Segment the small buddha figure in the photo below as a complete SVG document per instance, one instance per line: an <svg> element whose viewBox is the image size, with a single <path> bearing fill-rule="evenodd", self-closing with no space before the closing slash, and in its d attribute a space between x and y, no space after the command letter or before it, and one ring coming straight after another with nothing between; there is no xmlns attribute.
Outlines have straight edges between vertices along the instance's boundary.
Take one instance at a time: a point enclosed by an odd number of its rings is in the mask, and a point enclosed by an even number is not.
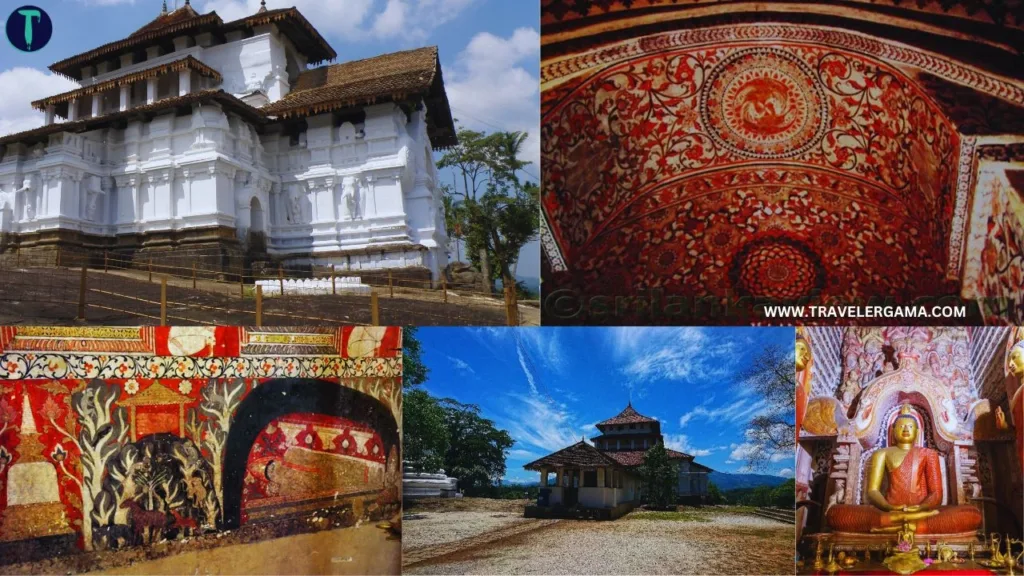
<svg viewBox="0 0 1024 576"><path fill-rule="evenodd" d="M917 421L911 413L909 405L904 405L890 428L894 445L876 451L871 457L866 494L869 504L861 505L834 504L826 514L828 523L835 531L860 533L875 532L899 532L905 523L917 534L954 534L974 531L981 525L982 517L978 509L970 505L941 506L943 490L939 455L936 450L915 446L919 431Z"/></svg>

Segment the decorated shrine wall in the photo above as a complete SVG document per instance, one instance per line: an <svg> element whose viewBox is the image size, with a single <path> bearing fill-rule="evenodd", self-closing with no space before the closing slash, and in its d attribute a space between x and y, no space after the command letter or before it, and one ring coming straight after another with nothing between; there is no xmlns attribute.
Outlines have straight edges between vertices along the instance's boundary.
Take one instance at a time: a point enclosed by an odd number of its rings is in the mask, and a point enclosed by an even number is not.
<svg viewBox="0 0 1024 576"><path fill-rule="evenodd" d="M962 328L920 327L852 327L847 329L843 347L843 375L836 396L845 408L849 408L863 391L880 377L903 368L913 370L936 381L948 394L954 404L950 408L961 421L965 418L971 405L978 397L971 378L970 350L967 331Z"/></svg>
<svg viewBox="0 0 1024 576"><path fill-rule="evenodd" d="M271 422L260 433L252 447L247 461L242 500L243 520L277 514L283 506L322 505L317 500L364 493L377 494L386 488L397 489L397 447L392 445L390 455L381 437L375 430L347 419L317 414L291 414Z"/></svg>
<svg viewBox="0 0 1024 576"><path fill-rule="evenodd" d="M401 332L399 328L40 328L0 328L0 547L14 556L26 550L21 545L43 536L58 536L82 550L108 549L236 528L256 512L271 509L278 519L317 506L346 505L350 522L378 517L400 507Z"/></svg>
<svg viewBox="0 0 1024 576"><path fill-rule="evenodd" d="M1024 230L1024 170L1011 170L1006 163L988 161L980 159L970 224L971 234L968 239L963 292L965 297L983 299L989 322L998 322L1000 317L1008 317L1016 324L1024 323Z"/></svg>

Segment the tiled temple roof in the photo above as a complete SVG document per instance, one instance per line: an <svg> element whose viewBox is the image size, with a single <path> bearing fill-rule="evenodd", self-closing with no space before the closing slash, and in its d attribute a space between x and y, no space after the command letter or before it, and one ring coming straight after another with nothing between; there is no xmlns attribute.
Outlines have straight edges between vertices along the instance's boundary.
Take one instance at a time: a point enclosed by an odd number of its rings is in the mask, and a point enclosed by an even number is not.
<svg viewBox="0 0 1024 576"><path fill-rule="evenodd" d="M597 426L625 424L649 422L658 422L657 419L641 415L629 404L621 413L614 417L598 423Z"/></svg>
<svg viewBox="0 0 1024 576"><path fill-rule="evenodd" d="M187 68L195 71L201 75L211 78L219 82L222 78L220 73L192 56L186 57L145 69L109 80L80 88L35 101L30 104L35 108L41 110L45 110L46 106L65 103L73 99L88 95L105 91L116 87ZM67 117L67 106L62 106L56 112L58 116Z"/></svg>
<svg viewBox="0 0 1024 576"><path fill-rule="evenodd" d="M604 453L618 462L621 466L632 467L642 465L647 451L643 450L632 450L630 451L608 451ZM680 452L666 448L666 452L671 460L693 460L693 456Z"/></svg>
<svg viewBox="0 0 1024 576"><path fill-rule="evenodd" d="M428 127L432 144L436 149L456 145L455 128L443 83L437 47L426 47L321 67L301 73L290 93L283 98L262 108L266 114L280 117L309 116L337 109L391 101L396 102L415 97L422 97L428 105Z"/></svg>
<svg viewBox="0 0 1024 576"><path fill-rule="evenodd" d="M87 52L72 56L53 64L48 68L54 72L78 80L82 79L82 68L117 55L157 44L169 42L175 36L212 31L224 34L236 30L244 30L271 23L276 24L283 34L306 56L311 64L337 58L336 52L296 8L262 11L250 16L226 23L214 12L200 15L188 5L165 15L161 15L126 38L105 44Z"/></svg>
<svg viewBox="0 0 1024 576"><path fill-rule="evenodd" d="M42 141L52 134L63 132L82 132L99 129L121 121L141 116L146 116L196 102L217 102L251 122L258 124L266 123L267 119L260 110L221 90L204 90L185 95L162 99L153 103L134 107L124 111L117 111L97 117L91 117L69 122L60 122L5 136L0 137L0 145L20 141Z"/></svg>
<svg viewBox="0 0 1024 576"><path fill-rule="evenodd" d="M544 466L552 467L563 466L568 466L586 468L606 467L619 465L617 461L610 457L612 453L605 453L588 444L584 440L570 446L524 465L526 470L539 470Z"/></svg>

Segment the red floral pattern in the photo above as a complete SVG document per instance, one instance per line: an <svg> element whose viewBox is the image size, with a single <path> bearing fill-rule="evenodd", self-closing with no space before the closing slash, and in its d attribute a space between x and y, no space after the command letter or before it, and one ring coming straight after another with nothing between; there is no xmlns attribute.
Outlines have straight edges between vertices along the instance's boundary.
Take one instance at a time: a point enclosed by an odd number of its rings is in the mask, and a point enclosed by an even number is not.
<svg viewBox="0 0 1024 576"><path fill-rule="evenodd" d="M644 42L648 49L641 55L545 91L542 130L544 204L553 236L573 273L553 280L550 286L584 288L583 294L624 295L636 287L659 288L693 296L751 292L784 299L822 285L825 296L856 302L883 295L909 301L918 296L955 293L957 286L944 278L959 142L955 129L923 91L899 70L868 56L818 45L779 42L768 48L739 43L660 51L657 35ZM784 236L796 244L776 245L774 258L755 260L765 265L742 275L728 274L742 251L764 255L763 241ZM789 259L786 272L801 282L797 289L779 280L785 271L767 264Z"/></svg>

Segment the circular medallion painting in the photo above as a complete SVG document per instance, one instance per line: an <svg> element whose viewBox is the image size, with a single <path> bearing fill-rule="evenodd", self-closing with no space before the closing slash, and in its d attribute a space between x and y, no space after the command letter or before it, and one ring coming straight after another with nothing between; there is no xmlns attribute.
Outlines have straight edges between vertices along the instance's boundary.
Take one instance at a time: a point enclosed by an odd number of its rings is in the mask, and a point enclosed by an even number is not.
<svg viewBox="0 0 1024 576"><path fill-rule="evenodd" d="M735 289L743 295L781 300L793 300L812 295L815 290L821 291L825 285L826 273L818 257L809 247L797 240L783 237L756 240L746 244L734 259L730 273Z"/></svg>
<svg viewBox="0 0 1024 576"><path fill-rule="evenodd" d="M701 111L704 123L713 139L721 146L745 157L765 159L774 159L794 156L806 151L823 139L827 126L827 99L811 68L793 54L777 48L753 48L738 52L723 61L710 72L702 94Z"/></svg>

